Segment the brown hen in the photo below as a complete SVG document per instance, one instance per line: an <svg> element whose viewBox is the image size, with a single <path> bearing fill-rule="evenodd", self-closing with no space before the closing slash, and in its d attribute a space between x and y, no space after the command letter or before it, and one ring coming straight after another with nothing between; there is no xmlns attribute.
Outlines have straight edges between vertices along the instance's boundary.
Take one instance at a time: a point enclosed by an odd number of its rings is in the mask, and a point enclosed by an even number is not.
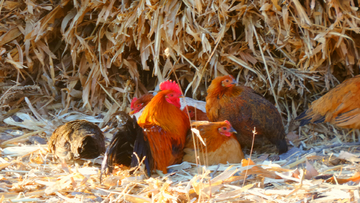
<svg viewBox="0 0 360 203"><path fill-rule="evenodd" d="M283 126L281 117L275 106L252 89L248 87L238 85L235 79L230 75L217 77L213 80L207 91L206 106L207 115L210 121L217 121L228 120L237 132L237 138L241 145L242 146L250 146L251 148L254 127L256 128L257 134L255 138L255 146L259 146L263 144L262 138L265 137L277 147L280 154L287 152L288 148L285 139L285 131Z"/></svg>

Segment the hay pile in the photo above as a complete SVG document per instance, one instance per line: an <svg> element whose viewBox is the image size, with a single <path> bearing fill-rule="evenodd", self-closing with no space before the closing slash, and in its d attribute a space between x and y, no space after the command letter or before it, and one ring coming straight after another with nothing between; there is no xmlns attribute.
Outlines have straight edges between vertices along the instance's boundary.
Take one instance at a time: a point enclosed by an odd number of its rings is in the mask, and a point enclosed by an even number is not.
<svg viewBox="0 0 360 203"><path fill-rule="evenodd" d="M121 98L123 93L128 92L137 96L142 93L154 88L156 78L160 82L168 78L179 78L181 85L194 97L200 99L204 98L209 80L221 74L229 74L238 75L239 80L272 99L286 115L296 114L290 106L292 99L300 97L310 98L320 92L326 91L344 79L358 73L357 63L359 59L357 43L359 39L358 31L359 12L353 1L331 1L327 3L317 0L293 1L209 1L205 0L183 1L153 1L149 0L133 1L68 1L36 1L5 1L1 3L1 41L0 45L2 94L1 107L18 105L27 96L34 103L40 103L36 99L43 101L42 108L62 100L64 111L76 107L83 107L90 112L97 112L108 109L108 102L113 103L111 96L120 103L129 100Z"/></svg>
<svg viewBox="0 0 360 203"><path fill-rule="evenodd" d="M105 118L92 117L96 122L103 121L100 125L104 125L118 109L127 110L130 99L155 88L157 84L165 79L178 80L187 95L197 99L204 99L210 80L219 75L229 74L236 75L240 83L250 86L275 104L284 117L284 123L295 146L301 145L310 148L328 144L332 146L345 141L359 141L356 135L349 136L343 131L324 125L301 128L301 138L292 132L297 126L292 122L293 118L311 102L345 79L358 74L360 18L357 0L330 1L314 0L233 0L229 1L209 0L142 0L102 1L92 0L34 1L0 1L0 92L1 121L18 112L17 116L28 122L14 127L2 123L0 129L2 133L9 134L20 127L25 134L2 144L2 149L16 143L24 143L30 135L45 133L48 137L54 128L66 121L80 117L101 115ZM23 166L3 152L0 169L14 166L17 170L25 166L30 171L47 166L46 157L35 163ZM155 179L159 194L166 196L169 188L177 188L177 183L169 186L160 179ZM14 172L1 171L0 188L8 190L7 176ZM312 188L320 186L311 182L302 194L308 198L315 198ZM333 152L340 157L340 148L330 151L314 150L331 159ZM327 166L315 160L315 169L321 172ZM237 181L237 186L229 184L223 187L242 191ZM189 183L186 187L191 187L192 174L180 184ZM292 198L283 192L272 192L282 197ZM29 113L35 117L22 118L20 113ZM359 192L348 194L355 202ZM351 159L352 165L346 165L349 170L359 161ZM293 186L297 191L306 184L300 180L300 186ZM283 189L289 185L276 185L276 189ZM321 187L331 187L326 183L321 182ZM120 191L122 195L127 194L127 189ZM335 174L342 167L333 168ZM220 180L228 180L233 174ZM50 172L43 176L53 177ZM279 164L284 168L289 163ZM203 173L203 177L209 177L208 173ZM154 191L145 189L146 194ZM353 153L358 149L352 146ZM250 183L256 185L256 179ZM182 191L185 196L190 194ZM180 198L185 201L190 199Z"/></svg>

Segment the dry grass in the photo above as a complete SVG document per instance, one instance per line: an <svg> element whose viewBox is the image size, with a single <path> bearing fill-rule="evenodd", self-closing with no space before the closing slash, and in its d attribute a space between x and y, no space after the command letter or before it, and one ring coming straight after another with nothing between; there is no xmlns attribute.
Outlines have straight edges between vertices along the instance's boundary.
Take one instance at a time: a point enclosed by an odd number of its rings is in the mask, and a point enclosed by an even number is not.
<svg viewBox="0 0 360 203"><path fill-rule="evenodd" d="M312 125L298 129L293 120L307 105L347 78L359 74L359 64L360 16L357 0L336 1L308 0L240 0L236 1L200 0L176 0L172 1L140 0L102 1L92 0L34 1L0 1L0 120L20 117L24 122L1 123L0 130L4 135L21 130L21 136L0 144L5 151L15 143L24 143L34 134L42 133L42 137L50 136L55 127L67 121L84 117L103 126L108 122L117 110L127 110L130 99L155 88L158 83L166 79L177 77L187 96L203 100L210 80L218 75L233 74L241 83L253 88L275 104L283 116L289 139L296 147L315 150L312 156L303 155L289 162L276 162L276 166L257 159L261 154L253 154L255 163L266 166L242 183L244 168L231 167L239 172L234 175L228 171L218 179L225 182L215 184L213 180L210 189L208 181L216 167L209 167L197 175L195 168L181 170L174 175L143 180L128 179L127 184L111 187L99 186L95 168L93 172L79 172L55 165L50 160L43 148L35 152L10 157L3 150L0 160L0 190L4 191L4 198L37 198L52 201L82 201L77 195L92 195L94 202L105 198L109 200L150 201L150 196L156 200L177 200L188 201L196 197L200 201L250 200L255 201L303 201L307 200L324 201L346 199L356 202L359 198L358 180L354 186L342 185L337 179L353 176L359 161L340 156L342 150L358 155L356 145L339 146L339 143L359 141L359 133L348 132L325 125ZM305 171L311 170L311 164L319 174L336 174L333 182L306 177ZM335 157L346 162L332 166L327 164ZM212 176L216 177L228 166L222 166ZM267 177L268 173L282 178Z"/></svg>
<svg viewBox="0 0 360 203"><path fill-rule="evenodd" d="M293 1L209 1L205 0L183 1L132 1L122 0L121 2L109 1L59 1L55 2L7 1L1 4L1 80L3 82L1 102L2 107L19 103L28 95L33 103L40 95L45 106L62 101L65 113L69 108L82 107L93 114L108 109L107 103L112 101L105 91L120 103L129 100L121 96L127 91L136 96L153 88L159 82L176 75L180 78L181 84L194 98L202 99L206 94L205 90L210 79L222 74L230 74L237 75L240 81L252 87L274 101L282 112L290 116L295 115L299 97L310 98L314 95L326 91L343 79L358 74L357 61L359 60L357 43L359 30L357 6L351 1L333 1L326 3L317 0ZM34 89L17 94L26 87Z"/></svg>

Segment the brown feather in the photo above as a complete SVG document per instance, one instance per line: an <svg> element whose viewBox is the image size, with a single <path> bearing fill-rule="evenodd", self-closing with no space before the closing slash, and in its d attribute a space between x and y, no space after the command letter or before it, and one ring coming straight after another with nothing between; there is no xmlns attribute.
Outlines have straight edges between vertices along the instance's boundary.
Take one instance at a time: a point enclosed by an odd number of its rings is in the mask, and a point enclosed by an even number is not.
<svg viewBox="0 0 360 203"><path fill-rule="evenodd" d="M187 116L189 113L190 119L190 120L201 121L208 121L208 118L205 112L201 111L201 110L196 108L192 106L185 106L183 110L183 111Z"/></svg>

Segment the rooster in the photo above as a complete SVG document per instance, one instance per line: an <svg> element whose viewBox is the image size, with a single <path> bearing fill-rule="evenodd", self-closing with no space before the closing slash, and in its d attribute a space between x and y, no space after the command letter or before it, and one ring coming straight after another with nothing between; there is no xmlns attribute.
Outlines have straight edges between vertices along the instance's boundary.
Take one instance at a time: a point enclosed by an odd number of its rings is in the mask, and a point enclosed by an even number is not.
<svg viewBox="0 0 360 203"><path fill-rule="evenodd" d="M148 94L150 93L142 95L140 98L138 98L134 97L131 102L131 106L130 104L131 110L130 115L140 112L151 100L154 96L153 94Z"/></svg>
<svg viewBox="0 0 360 203"><path fill-rule="evenodd" d="M183 110L183 111L185 114L189 113L190 120L203 121L208 121L208 118L205 112L201 111L202 110L195 108L197 107L189 106L185 106Z"/></svg>
<svg viewBox="0 0 360 203"><path fill-rule="evenodd" d="M185 113L180 110L180 101L179 97L182 95L180 87L174 82L170 81L166 81L160 84L160 90L145 107L137 123L142 130L141 132L137 132L133 152L137 154L141 161L143 157L146 157L145 161L149 162L148 166L146 166L148 171L155 169L161 170L162 172L167 173L167 167L170 165L179 163L182 161L183 153L183 149L185 145L186 134L190 127L190 123L188 118ZM122 147L120 142L115 143L111 142L108 151L107 159L109 159L113 156L111 152L115 152L117 148ZM132 166L136 165L136 161L131 163ZM149 146L150 150L146 151L146 146Z"/></svg>
<svg viewBox="0 0 360 203"><path fill-rule="evenodd" d="M253 134L252 132L255 126L257 133L255 140L255 147L263 144L261 138L266 137L271 143L275 144L280 154L287 152L288 148L285 138L285 131L283 126L281 117L274 105L250 88L249 87L237 85L236 80L230 75L225 76L219 76L212 81L207 91L208 94L206 98L206 111L210 122L228 120L237 132L237 138L241 145L242 146L251 146Z"/></svg>
<svg viewBox="0 0 360 203"><path fill-rule="evenodd" d="M331 90L323 96L317 100L312 103L309 109L300 114L296 119L300 121L300 127L309 123L315 123L328 122L338 127L347 128L360 129L360 75L351 78L346 80L342 83Z"/></svg>
<svg viewBox="0 0 360 203"><path fill-rule="evenodd" d="M75 159L83 158L88 159L93 159L97 157L101 154L105 152L105 139L103 133L97 125L86 120L76 120L68 122L63 125L59 126L53 133L48 143L49 151L55 154L60 160L65 161L69 161Z"/></svg>
<svg viewBox="0 0 360 203"><path fill-rule="evenodd" d="M240 163L244 156L239 143L234 135L236 132L232 127L229 121L224 120L226 121L216 122L200 121L191 123L191 127L199 130L200 135L204 141L206 146L206 150L203 146L199 146L200 150L197 155L199 157L204 157L208 165L222 164L231 163ZM184 150L185 154L182 161L186 161L195 163L196 161L195 151L194 147L193 136L189 135L188 136Z"/></svg>
<svg viewBox="0 0 360 203"><path fill-rule="evenodd" d="M139 126L143 128L145 137L149 143L153 160L153 167L166 173L167 173L167 166L174 164L180 163L182 160L187 131L189 130L190 126L189 120L185 113L180 110L180 97L182 94L180 87L174 82L170 81L166 81L160 84L160 90L147 105L144 110L138 121Z"/></svg>

